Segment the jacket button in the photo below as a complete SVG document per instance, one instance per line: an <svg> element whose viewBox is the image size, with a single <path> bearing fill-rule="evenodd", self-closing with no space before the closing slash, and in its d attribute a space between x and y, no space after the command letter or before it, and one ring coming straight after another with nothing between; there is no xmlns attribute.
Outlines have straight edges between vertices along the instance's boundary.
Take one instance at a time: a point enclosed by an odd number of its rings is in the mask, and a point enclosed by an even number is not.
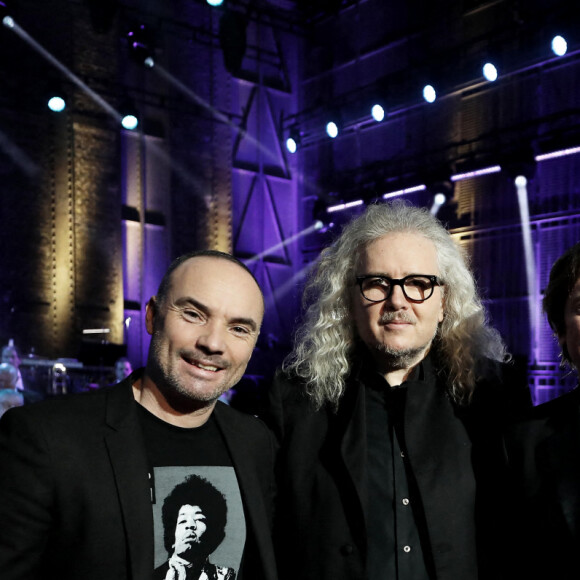
<svg viewBox="0 0 580 580"><path fill-rule="evenodd" d="M345 556L352 554L354 550L353 546L350 544L346 544L340 547L340 553Z"/></svg>

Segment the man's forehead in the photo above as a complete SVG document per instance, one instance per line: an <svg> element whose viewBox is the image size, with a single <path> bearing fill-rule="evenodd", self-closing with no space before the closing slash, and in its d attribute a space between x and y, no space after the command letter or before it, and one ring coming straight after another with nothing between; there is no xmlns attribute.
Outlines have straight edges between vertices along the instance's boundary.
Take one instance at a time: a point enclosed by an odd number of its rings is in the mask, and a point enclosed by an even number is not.
<svg viewBox="0 0 580 580"><path fill-rule="evenodd" d="M215 274L219 273L215 278L217 279L244 276L253 281L258 291L260 291L259 287L250 273L237 263L217 256L195 256L187 260L178 266L172 273L170 277L170 288L176 280L186 277L197 270L204 270Z"/></svg>
<svg viewBox="0 0 580 580"><path fill-rule="evenodd" d="M263 293L252 275L237 263L220 257L212 256L195 256L180 264L171 274L168 294L175 300L188 293L193 286L206 291L213 291L213 287L234 288L240 288L236 295L243 296L242 286L248 288L249 294L245 297L251 299L256 298L261 306L263 316L264 304Z"/></svg>
<svg viewBox="0 0 580 580"><path fill-rule="evenodd" d="M438 266L438 253L437 248L432 240L419 233L408 231L399 231L395 232L391 232L373 240L359 249L356 255L356 262L359 264L365 262L384 259L389 260L397 256L399 260L404 259L412 261L436 260L433 265Z"/></svg>

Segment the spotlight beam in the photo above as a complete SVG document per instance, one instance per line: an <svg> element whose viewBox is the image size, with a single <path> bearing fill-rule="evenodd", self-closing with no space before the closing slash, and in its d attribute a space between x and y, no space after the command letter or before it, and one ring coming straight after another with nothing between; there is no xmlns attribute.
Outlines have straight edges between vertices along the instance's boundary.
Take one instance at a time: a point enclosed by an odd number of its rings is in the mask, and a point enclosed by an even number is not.
<svg viewBox="0 0 580 580"><path fill-rule="evenodd" d="M283 284L276 287L276 288L272 294L266 298L266 310L270 310L272 307L292 290L296 289L298 282L306 277L308 273L317 261L314 261L308 264Z"/></svg>
<svg viewBox="0 0 580 580"><path fill-rule="evenodd" d="M0 150L3 150L23 172L32 177L36 175L40 172L40 168L27 156L25 152L12 142L8 136L0 130Z"/></svg>
<svg viewBox="0 0 580 580"><path fill-rule="evenodd" d="M3 24L9 28L46 60L56 68L83 91L97 104L119 123L121 122L122 118L121 114L110 105L99 95L89 87L78 77L32 37L11 18L10 25L6 24L6 17Z"/></svg>
<svg viewBox="0 0 580 580"><path fill-rule="evenodd" d="M315 223L294 235L275 245L271 247L266 249L260 253L253 257L247 260L244 260L245 265L249 267L257 262L263 258L286 246L300 238L305 236L321 228L318 222Z"/></svg>
<svg viewBox="0 0 580 580"><path fill-rule="evenodd" d="M532 356L532 362L538 361L539 356L536 337L539 326L539 319L537 306L538 300L537 281L535 261L530 222L527 188L527 179L523 176L518 176L515 181L522 229L528 296L528 305L530 325L530 352Z"/></svg>
<svg viewBox="0 0 580 580"><path fill-rule="evenodd" d="M23 29L15 22L11 20L11 29L42 56L73 82L108 113L116 122L121 123L122 117L121 113L116 110L57 59L36 41ZM195 186L197 192L200 190L200 185L198 180L184 167L178 164L170 158L168 153L161 148L149 142L148 146L153 152L187 182ZM37 168L28 163L15 153L13 157L23 168L27 173L37 172ZM5 146L5 141L0 133L0 146ZM197 196L201 198L203 194L200 192Z"/></svg>

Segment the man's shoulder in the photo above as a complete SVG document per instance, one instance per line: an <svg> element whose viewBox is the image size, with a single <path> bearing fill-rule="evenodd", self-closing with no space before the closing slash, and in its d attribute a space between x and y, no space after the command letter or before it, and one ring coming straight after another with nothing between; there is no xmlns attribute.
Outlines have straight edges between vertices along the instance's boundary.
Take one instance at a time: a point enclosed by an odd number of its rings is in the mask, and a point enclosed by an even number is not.
<svg viewBox="0 0 580 580"><path fill-rule="evenodd" d="M81 426L92 418L102 419L108 400L114 399L124 400L127 396L127 385L120 384L91 391L55 396L16 408L12 409L6 414L14 421L46 422L56 425L67 425L74 423Z"/></svg>

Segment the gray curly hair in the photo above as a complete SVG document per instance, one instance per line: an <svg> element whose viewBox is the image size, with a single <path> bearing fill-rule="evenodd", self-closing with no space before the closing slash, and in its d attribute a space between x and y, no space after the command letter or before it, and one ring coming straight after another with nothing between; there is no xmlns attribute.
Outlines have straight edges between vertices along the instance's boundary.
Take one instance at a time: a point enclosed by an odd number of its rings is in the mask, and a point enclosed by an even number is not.
<svg viewBox="0 0 580 580"><path fill-rule="evenodd" d="M299 377L304 381L308 393L318 409L327 402L336 407L345 390L346 380L351 370L353 354L358 342L354 321L351 315L352 286L359 252L375 240L393 232L409 232L421 235L433 242L436 248L439 271L445 283L442 287L445 297L444 304L445 316L439 327L433 346L447 375L449 394L459 404L468 404L478 379L489 365L489 360L502 361L510 359L499 333L488 325L486 313L476 290L476 285L465 255L441 223L425 208L415 207L399 200L392 203L372 205L360 216L349 223L335 243L323 251L311 274L304 292L304 304L308 306L302 323L296 331L293 350L282 364L284 370Z"/></svg>

